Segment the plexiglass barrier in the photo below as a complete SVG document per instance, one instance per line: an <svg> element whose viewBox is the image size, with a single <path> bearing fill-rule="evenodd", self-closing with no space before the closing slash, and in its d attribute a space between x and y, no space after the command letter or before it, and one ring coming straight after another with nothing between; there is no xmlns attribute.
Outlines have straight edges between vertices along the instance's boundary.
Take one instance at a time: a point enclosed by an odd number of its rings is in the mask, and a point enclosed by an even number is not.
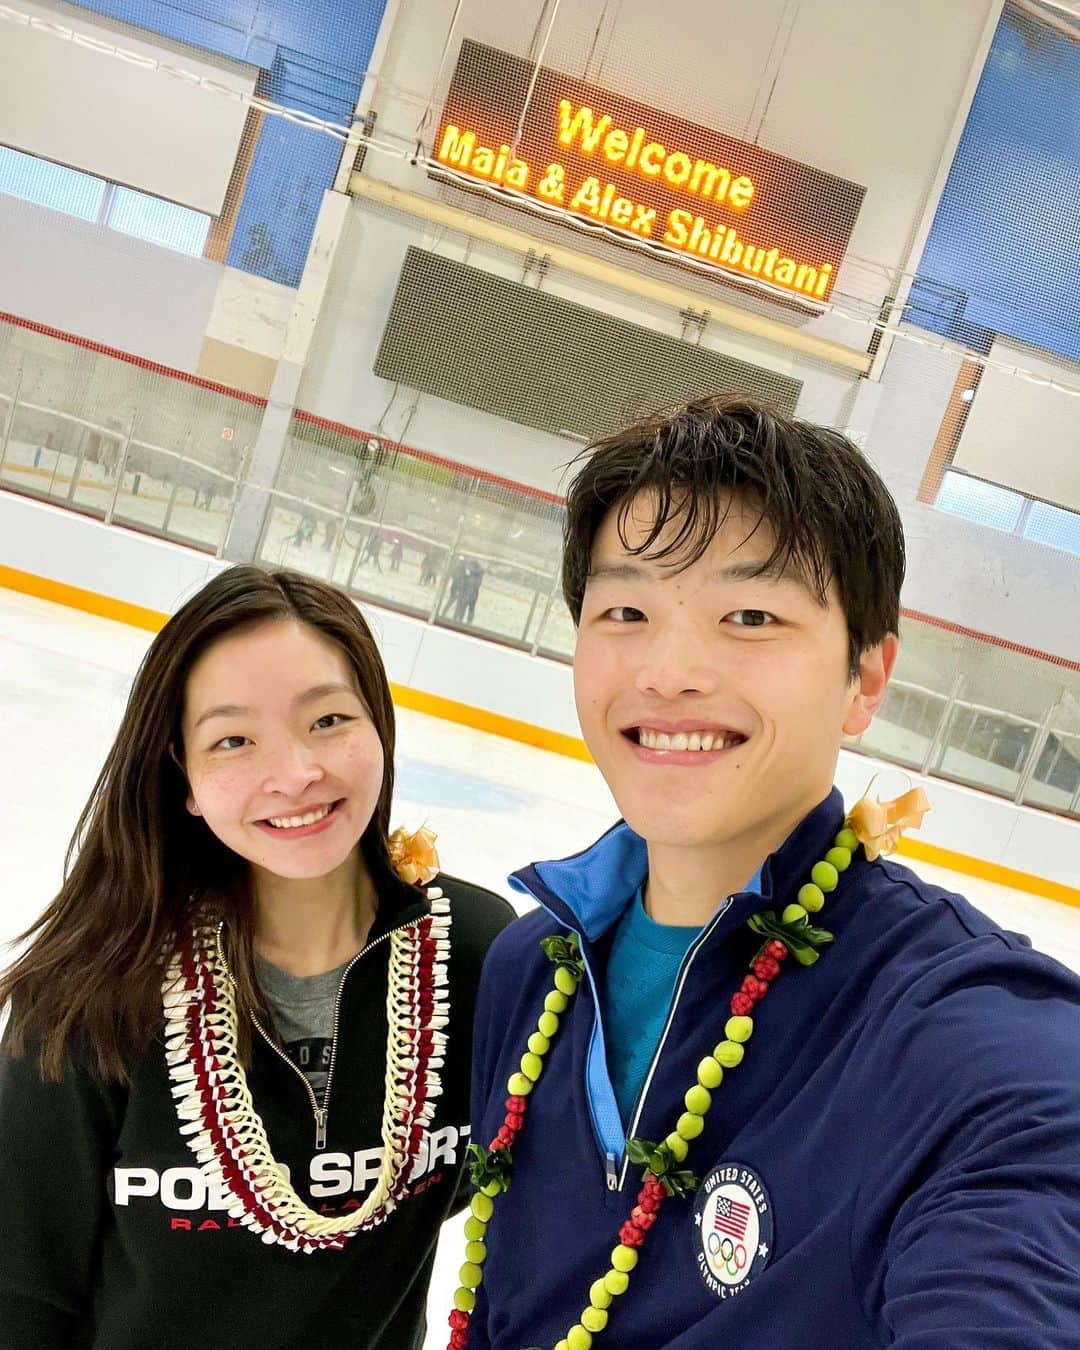
<svg viewBox="0 0 1080 1350"><path fill-rule="evenodd" d="M365 433L332 425L297 410L273 486L253 489L265 495L257 560L331 579L357 598L546 658L570 661L575 632L558 586L563 506L558 498ZM0 487L222 556L263 412L262 401L191 380L36 328L0 320ZM935 619L907 615L902 622L900 658L885 701L870 728L850 746L923 773L950 779L1035 807L1080 818L1080 673L1066 662L957 630Z"/></svg>

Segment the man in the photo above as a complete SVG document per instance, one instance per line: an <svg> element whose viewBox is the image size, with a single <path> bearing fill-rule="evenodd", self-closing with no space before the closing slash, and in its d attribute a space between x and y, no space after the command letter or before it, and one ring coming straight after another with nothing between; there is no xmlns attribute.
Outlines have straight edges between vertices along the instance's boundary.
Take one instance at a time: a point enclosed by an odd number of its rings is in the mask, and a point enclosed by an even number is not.
<svg viewBox="0 0 1080 1350"><path fill-rule="evenodd" d="M474 620L476 605L479 597L484 575L484 570L480 563L471 559L467 567L464 588L464 621L471 624Z"/></svg>
<svg viewBox="0 0 1080 1350"><path fill-rule="evenodd" d="M863 731L882 702L896 656L904 541L896 506L870 465L840 433L775 416L751 401L713 399L648 420L596 446L572 486L567 506L564 590L578 629L574 689L584 737L625 818L583 854L526 868L513 880L540 905L497 939L482 976L475 1042L473 1137L481 1146L468 1256L452 1319L451 1346L587 1350L594 1341L624 1350L797 1350L1058 1350L1080 1346L1080 981L969 906L877 855L882 825L851 830L832 780L842 737Z"/></svg>

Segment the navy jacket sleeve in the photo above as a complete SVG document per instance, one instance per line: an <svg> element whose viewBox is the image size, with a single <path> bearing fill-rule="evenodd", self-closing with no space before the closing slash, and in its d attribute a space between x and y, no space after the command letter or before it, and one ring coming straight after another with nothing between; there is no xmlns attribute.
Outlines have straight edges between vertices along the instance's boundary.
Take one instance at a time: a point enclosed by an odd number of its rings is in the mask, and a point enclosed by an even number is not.
<svg viewBox="0 0 1080 1350"><path fill-rule="evenodd" d="M482 888L444 875L439 882L456 901L452 947L462 972L457 993L458 1000L464 998L464 1014L470 1034L468 1059L470 1088L475 1078L474 1070L476 1049L472 1037L476 1019L476 1003L481 985L481 977L488 951L500 932L516 918L515 910L504 898ZM451 1216L459 1213L468 1205L471 1195L467 1161L460 1176L450 1211Z"/></svg>
<svg viewBox="0 0 1080 1350"><path fill-rule="evenodd" d="M886 1085L871 1109L868 1153L852 1237L856 1285L867 1292L866 1314L885 1345L901 1350L1076 1350L1080 1345L1080 1012L1075 1003L1075 985L1055 963L1028 953L1019 969L1014 952L992 946L973 969L970 960L947 960L902 995L892 1015L894 1034L878 1042L889 1062L876 1065L875 1080Z"/></svg>
<svg viewBox="0 0 1080 1350"><path fill-rule="evenodd" d="M0 1062L0 1189L6 1218L4 1238L0 1248L0 1350L55 1350L69 1344L75 1328L89 1316L93 1278L106 1192L106 1179L116 1131L112 1095L81 1068L70 1067L58 1083L42 1081L34 1049L17 1059L5 1053Z"/></svg>

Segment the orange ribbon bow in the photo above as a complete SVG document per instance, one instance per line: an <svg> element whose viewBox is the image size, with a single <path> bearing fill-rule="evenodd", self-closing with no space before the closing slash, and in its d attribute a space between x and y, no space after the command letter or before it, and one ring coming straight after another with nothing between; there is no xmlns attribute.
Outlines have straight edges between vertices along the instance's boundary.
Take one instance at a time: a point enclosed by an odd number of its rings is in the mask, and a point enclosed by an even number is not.
<svg viewBox="0 0 1080 1350"><path fill-rule="evenodd" d="M881 854L893 853L904 830L919 828L926 813L931 807L923 788L916 787L896 798L885 801L870 799L869 791L871 780L867 793L855 803L848 816L848 824L863 846L867 858L872 861Z"/></svg>
<svg viewBox="0 0 1080 1350"><path fill-rule="evenodd" d="M426 883L434 878L440 869L439 857L435 848L436 835L426 827L422 827L411 835L403 828L396 829L389 838L389 849L391 862L398 875L409 884Z"/></svg>

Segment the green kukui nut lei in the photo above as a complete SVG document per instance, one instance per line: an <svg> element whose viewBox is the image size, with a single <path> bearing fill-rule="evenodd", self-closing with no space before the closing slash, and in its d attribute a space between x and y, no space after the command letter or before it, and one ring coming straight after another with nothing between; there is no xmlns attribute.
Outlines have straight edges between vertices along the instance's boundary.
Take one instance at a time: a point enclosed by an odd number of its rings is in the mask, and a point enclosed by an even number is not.
<svg viewBox="0 0 1080 1350"><path fill-rule="evenodd" d="M661 1205L669 1196L688 1197L698 1187L697 1177L678 1167L687 1157L691 1143L703 1133L705 1118L726 1073L741 1064L754 1029L752 1008L765 996L789 954L800 967L813 965L834 936L811 923L810 916L819 913L860 845L855 833L846 823L824 858L811 868L811 879L799 889L797 902L787 905L778 918L772 909L750 916L746 926L764 940L750 963L751 972L730 1002L731 1014L724 1027L725 1037L698 1064L696 1081L687 1091L673 1131L658 1143L636 1138L626 1140L627 1160L643 1167L641 1190L610 1257L610 1268L590 1285L587 1306L553 1350L590 1350L595 1336L605 1330L614 1302L626 1293L648 1231L658 1219ZM468 1244L450 1319L451 1333L448 1350L464 1350L487 1251L485 1240L496 1197L511 1186L513 1141L524 1125L528 1098L543 1072L544 1060L558 1032L561 1018L586 973L577 938L573 933L544 938L540 946L555 965L554 982L518 1070L508 1077L505 1121L488 1148L470 1144L470 1177L475 1188L465 1229Z"/></svg>

